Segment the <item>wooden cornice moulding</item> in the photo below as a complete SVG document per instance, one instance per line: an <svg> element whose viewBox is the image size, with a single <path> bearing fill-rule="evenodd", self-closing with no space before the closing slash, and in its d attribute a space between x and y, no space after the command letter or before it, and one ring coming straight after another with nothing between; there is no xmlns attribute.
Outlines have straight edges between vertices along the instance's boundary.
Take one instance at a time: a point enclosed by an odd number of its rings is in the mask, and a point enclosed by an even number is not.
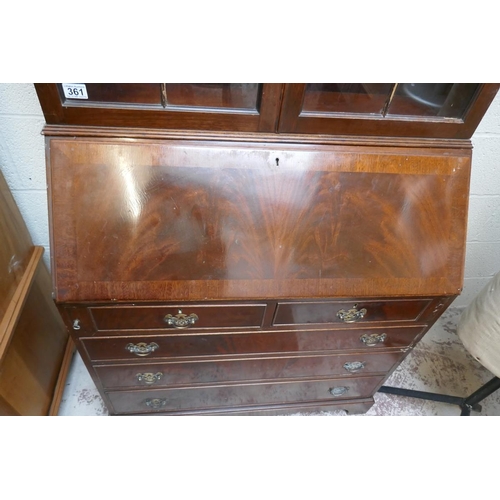
<svg viewBox="0 0 500 500"><path fill-rule="evenodd" d="M213 132L186 130L153 129L139 128L110 127L54 125L46 124L42 131L42 135L54 137L67 137L118 138L162 140L186 140L241 142L275 143L292 144L372 146L390 146L412 148L436 148L459 149L472 149L472 142L468 139L445 139L394 137L342 136L312 135L261 133L221 132Z"/></svg>
<svg viewBox="0 0 500 500"><path fill-rule="evenodd" d="M44 251L43 246L34 246L28 264L22 277L12 297L4 315L0 322L0 365L3 360L3 357L9 345L22 311L32 285L40 262Z"/></svg>

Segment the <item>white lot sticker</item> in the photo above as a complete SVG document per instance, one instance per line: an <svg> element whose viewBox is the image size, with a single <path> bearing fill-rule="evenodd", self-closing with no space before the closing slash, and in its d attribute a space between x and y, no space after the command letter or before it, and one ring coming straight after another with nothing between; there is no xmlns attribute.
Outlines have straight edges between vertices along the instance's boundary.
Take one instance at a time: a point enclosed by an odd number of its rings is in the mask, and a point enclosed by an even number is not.
<svg viewBox="0 0 500 500"><path fill-rule="evenodd" d="M67 83L62 83L63 92L65 97L71 99L88 99L87 89L85 84Z"/></svg>

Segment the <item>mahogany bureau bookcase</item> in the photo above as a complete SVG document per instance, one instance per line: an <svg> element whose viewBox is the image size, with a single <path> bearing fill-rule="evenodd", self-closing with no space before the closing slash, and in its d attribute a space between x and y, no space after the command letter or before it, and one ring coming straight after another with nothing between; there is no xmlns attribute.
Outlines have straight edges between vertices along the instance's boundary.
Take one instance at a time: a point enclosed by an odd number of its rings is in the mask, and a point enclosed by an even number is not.
<svg viewBox="0 0 500 500"><path fill-rule="evenodd" d="M472 135L499 88L495 84L35 84L46 121L45 127L54 299L84 361L111 414L201 414L260 415L340 409L359 414L371 408L374 393L460 292L463 281Z"/></svg>

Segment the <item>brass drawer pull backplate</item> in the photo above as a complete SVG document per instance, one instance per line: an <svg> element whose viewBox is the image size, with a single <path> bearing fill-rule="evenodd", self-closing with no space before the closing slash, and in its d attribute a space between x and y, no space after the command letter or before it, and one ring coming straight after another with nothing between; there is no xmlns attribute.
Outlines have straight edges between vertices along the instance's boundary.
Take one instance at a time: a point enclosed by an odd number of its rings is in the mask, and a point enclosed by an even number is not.
<svg viewBox="0 0 500 500"><path fill-rule="evenodd" d="M169 325L179 329L183 329L188 328L194 324L198 320L198 316L193 313L189 315L183 314L180 309L178 314L174 316L169 314L164 317L164 321Z"/></svg>
<svg viewBox="0 0 500 500"><path fill-rule="evenodd" d="M153 342L149 344L143 343L145 342L141 342L137 344L131 343L127 344L125 348L130 352L137 355L142 357L147 356L159 348L159 345Z"/></svg>
<svg viewBox="0 0 500 500"><path fill-rule="evenodd" d="M145 403L147 407L148 407L152 409L161 409L161 408L166 406L167 400L168 399L157 398L153 398L155 399L146 399Z"/></svg>
<svg viewBox="0 0 500 500"><path fill-rule="evenodd" d="M329 389L330 394L335 397L339 397L347 393L349 389L349 388L344 386L340 386L338 387L334 387Z"/></svg>
<svg viewBox="0 0 500 500"><path fill-rule="evenodd" d="M357 304L354 304L353 308L346 310L342 309L337 312L337 317L342 321L346 323L353 323L363 319L367 312L368 311L364 308L357 310Z"/></svg>
<svg viewBox="0 0 500 500"><path fill-rule="evenodd" d="M365 363L363 362L356 361L354 362L346 362L343 366L343 368L347 371L351 373L358 372L364 369L365 367Z"/></svg>
<svg viewBox="0 0 500 500"><path fill-rule="evenodd" d="M144 384L148 385L152 385L159 381L160 381L163 376L162 372L153 373L149 372L150 373L140 373L136 374L136 377L139 382L144 382Z"/></svg>
<svg viewBox="0 0 500 500"><path fill-rule="evenodd" d="M367 346L374 346L385 341L387 337L386 333L381 333L383 334L365 334L360 337L360 341L364 343Z"/></svg>

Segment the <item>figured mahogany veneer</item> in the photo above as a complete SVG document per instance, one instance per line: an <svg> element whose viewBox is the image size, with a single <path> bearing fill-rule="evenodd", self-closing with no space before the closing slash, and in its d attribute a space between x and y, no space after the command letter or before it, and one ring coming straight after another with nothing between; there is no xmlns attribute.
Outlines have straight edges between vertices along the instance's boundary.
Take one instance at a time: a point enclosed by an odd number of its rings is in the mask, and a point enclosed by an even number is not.
<svg viewBox="0 0 500 500"><path fill-rule="evenodd" d="M287 353L311 353L325 351L333 352L342 350L367 351L371 352L375 347L365 345L361 339L362 335L386 334L385 340L378 347L402 349L410 345L414 339L426 329L422 326L402 328L377 328L330 330L325 330L236 333L204 335L195 335L191 333L155 335L146 333L140 336L121 336L82 338L81 342L89 359L93 361L120 360L136 360L170 358L200 356L224 356ZM127 345L143 343L147 345L155 344L159 346L146 356L138 356L127 349Z"/></svg>
<svg viewBox="0 0 500 500"><path fill-rule="evenodd" d="M83 301L172 300L231 300L289 297L346 297L438 295L457 294L461 290L471 150L443 149L415 150L404 148L317 146L312 150L297 146L248 145L178 142L158 143L147 141L64 139L48 139L51 193L52 236L56 300L67 302Z"/></svg>
<svg viewBox="0 0 500 500"><path fill-rule="evenodd" d="M349 377L353 374L386 374L401 358L401 352L373 352L366 353L327 355L307 355L288 357L282 355L260 358L212 360L208 361L200 359L190 361L180 360L159 363L116 365L95 365L95 371L106 390L164 387L225 382L238 382L257 379L262 380L285 378L344 376ZM153 375L149 378L145 378L148 373Z"/></svg>

